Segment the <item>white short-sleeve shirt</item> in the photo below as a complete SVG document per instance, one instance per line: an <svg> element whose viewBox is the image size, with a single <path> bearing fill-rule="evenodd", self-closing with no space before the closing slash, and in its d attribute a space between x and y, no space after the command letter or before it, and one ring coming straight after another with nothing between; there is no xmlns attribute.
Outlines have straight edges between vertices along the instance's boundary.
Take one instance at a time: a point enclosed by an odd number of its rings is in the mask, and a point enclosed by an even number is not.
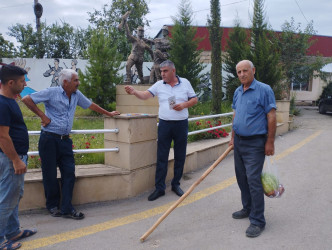
<svg viewBox="0 0 332 250"><path fill-rule="evenodd" d="M176 104L188 101L190 99L196 97L196 95L189 81L185 78L181 78L177 76L179 82L173 87L161 80L152 85L148 90L153 96L158 96L159 106L159 118L165 120L183 120L187 119L189 114L187 108L180 111L178 111L169 108L169 98L174 96Z"/></svg>

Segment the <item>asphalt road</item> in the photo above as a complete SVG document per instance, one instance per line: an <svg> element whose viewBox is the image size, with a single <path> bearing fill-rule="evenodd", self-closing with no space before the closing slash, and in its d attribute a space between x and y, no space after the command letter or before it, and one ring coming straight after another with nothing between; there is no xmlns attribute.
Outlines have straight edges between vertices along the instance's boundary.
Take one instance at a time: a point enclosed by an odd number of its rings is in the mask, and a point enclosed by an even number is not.
<svg viewBox="0 0 332 250"><path fill-rule="evenodd" d="M44 210L28 212L20 215L21 224L23 228L35 227L39 230L36 235L23 241L22 249L113 249L117 250L140 249L192 249L196 250L217 249L302 249L314 250L319 249L332 249L332 197L329 191L332 187L332 165L331 161L332 135L332 114L324 115L319 114L317 110L310 107L301 107L301 116L295 117L295 125L296 129L276 138L276 149L275 162L279 168L280 179L286 190L282 197L277 199L265 198L266 209L265 213L267 224L265 229L261 236L252 239L245 236L245 231L249 224L249 219L235 220L231 217L232 212L241 209L240 194L234 175L233 153L231 152L207 178L193 191L191 195L162 222L142 244L139 239L178 198L170 189L169 184L165 196L153 202L147 201L148 192L134 198L104 203L85 205L77 208L86 214L86 219L79 221L62 218L53 218ZM198 179L210 165L198 171L185 175L181 185L185 191Z"/></svg>

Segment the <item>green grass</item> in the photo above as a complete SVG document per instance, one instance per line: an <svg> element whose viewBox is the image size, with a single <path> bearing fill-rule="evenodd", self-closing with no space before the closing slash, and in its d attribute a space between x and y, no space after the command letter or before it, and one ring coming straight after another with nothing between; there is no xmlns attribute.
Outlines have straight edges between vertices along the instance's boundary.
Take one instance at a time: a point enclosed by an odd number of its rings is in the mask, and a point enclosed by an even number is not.
<svg viewBox="0 0 332 250"><path fill-rule="evenodd" d="M72 130L93 129L104 129L104 120L102 116L94 112L89 109L85 110L77 106ZM73 142L73 149L98 148L104 148L104 134L82 134L78 135L72 135L70 136ZM214 127L219 124L226 124L231 122L232 116L222 117L218 118L201 120L192 122L189 123L189 131L197 130L209 127L211 123ZM21 102L19 103L25 122L29 131L40 131L41 128L40 119ZM76 165L97 164L104 164L104 153L89 153L87 154L74 154ZM222 129L218 129L211 132L207 132L189 136L187 142L191 142L204 139L218 138L227 136L230 131L230 127ZM200 103L189 109L190 116L202 116L211 114L211 101L208 102ZM39 136L29 136L29 151L38 151L38 146ZM39 156L29 156L28 168L40 168L41 164ZM230 112L232 111L230 103L222 102L222 113ZM38 107L44 111L44 105L39 103Z"/></svg>

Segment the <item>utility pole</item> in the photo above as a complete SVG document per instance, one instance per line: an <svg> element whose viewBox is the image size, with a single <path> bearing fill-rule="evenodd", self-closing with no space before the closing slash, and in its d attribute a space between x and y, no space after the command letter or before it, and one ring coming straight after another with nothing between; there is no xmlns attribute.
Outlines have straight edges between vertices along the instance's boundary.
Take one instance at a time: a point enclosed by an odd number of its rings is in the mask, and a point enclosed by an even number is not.
<svg viewBox="0 0 332 250"><path fill-rule="evenodd" d="M40 19L42 15L43 11L43 8L41 4L37 2L39 1L38 0L34 0L34 12L36 17L36 21L37 37L38 38L37 45L37 58L42 58L44 54L41 50L41 38L40 23Z"/></svg>
<svg viewBox="0 0 332 250"><path fill-rule="evenodd" d="M34 0L34 11L36 18L36 26L37 32L39 31L40 27L40 17L41 17L43 12L43 8L41 4L37 2L39 1L38 0Z"/></svg>

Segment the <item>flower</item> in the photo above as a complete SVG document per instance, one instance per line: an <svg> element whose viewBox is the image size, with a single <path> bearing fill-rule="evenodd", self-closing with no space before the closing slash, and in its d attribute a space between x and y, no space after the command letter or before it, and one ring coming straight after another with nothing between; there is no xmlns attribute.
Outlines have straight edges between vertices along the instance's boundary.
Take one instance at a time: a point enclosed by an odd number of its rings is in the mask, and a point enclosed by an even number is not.
<svg viewBox="0 0 332 250"><path fill-rule="evenodd" d="M91 136L91 139L95 139L95 136Z"/></svg>
<svg viewBox="0 0 332 250"><path fill-rule="evenodd" d="M72 144L72 148L75 148L75 146L76 145Z"/></svg>

